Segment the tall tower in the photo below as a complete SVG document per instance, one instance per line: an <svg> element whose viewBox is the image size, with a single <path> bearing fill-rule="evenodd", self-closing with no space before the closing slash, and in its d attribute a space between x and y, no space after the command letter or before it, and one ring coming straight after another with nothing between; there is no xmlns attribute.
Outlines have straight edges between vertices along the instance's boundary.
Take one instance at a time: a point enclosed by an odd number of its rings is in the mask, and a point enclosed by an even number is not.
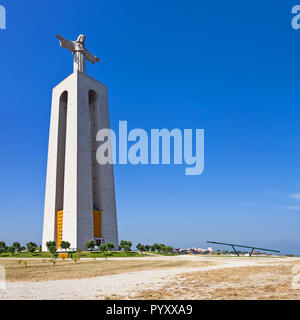
<svg viewBox="0 0 300 320"><path fill-rule="evenodd" d="M61 46L71 51L74 56L74 72L53 89L48 154L47 174L44 213L43 242L42 241L43 250L47 251L46 241L55 241L59 249L61 241L67 241L71 243L71 248L79 248L84 249L86 242L92 239L99 245L104 242L112 242L118 249L118 236L115 193L113 165L109 164L101 165L96 161L96 152L99 144L96 140L96 134L100 129L109 128L109 116L107 90L106 86L85 74L85 64L86 60L94 63L100 60L85 49L84 44L85 36L81 35L77 41L70 41L58 35Z"/></svg>

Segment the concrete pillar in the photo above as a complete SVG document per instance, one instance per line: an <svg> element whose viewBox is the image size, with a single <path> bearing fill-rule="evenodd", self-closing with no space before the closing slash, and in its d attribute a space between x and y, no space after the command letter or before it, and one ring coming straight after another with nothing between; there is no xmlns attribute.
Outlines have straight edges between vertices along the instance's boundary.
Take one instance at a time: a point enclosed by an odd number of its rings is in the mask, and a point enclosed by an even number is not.
<svg viewBox="0 0 300 320"><path fill-rule="evenodd" d="M43 250L46 250L46 241L56 241L56 214L57 210L63 210L63 240L71 243L71 248L78 248L85 249L85 243L94 238L93 208L100 209L102 214L102 234L103 242L113 242L118 249L118 236L113 165L99 165L95 159L97 144L95 138L97 131L103 128L109 128L109 117L107 91L106 86L81 72L75 72L53 89L53 95L49 139L48 162L45 201L43 239Z"/></svg>

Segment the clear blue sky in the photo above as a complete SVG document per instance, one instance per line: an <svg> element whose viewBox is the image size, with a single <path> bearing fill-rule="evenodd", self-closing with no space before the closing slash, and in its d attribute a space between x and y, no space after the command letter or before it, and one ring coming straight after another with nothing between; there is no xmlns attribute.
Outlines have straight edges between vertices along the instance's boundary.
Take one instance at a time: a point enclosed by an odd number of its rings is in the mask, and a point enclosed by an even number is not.
<svg viewBox="0 0 300 320"><path fill-rule="evenodd" d="M228 241L277 248L285 252L300 253L300 199L291 198L291 194L300 193L300 77L300 32L291 28L291 9L295 1L171 1L116 1L88 0L16 1L0 0L7 10L7 31L0 30L1 51L0 92L0 134L1 140L0 175L0 238L9 243L15 240L41 242L48 139L52 88L72 72L72 55L59 47L55 33L74 39L81 33L86 33L88 50L102 58L103 63L88 67L87 73L108 85L111 122L112 128L117 128L118 120L127 120L129 129L136 128L193 128L205 129L205 172L200 176L184 176L184 167L172 166L115 166L117 204L120 238L147 243L162 242L179 247L207 247L205 240Z"/></svg>

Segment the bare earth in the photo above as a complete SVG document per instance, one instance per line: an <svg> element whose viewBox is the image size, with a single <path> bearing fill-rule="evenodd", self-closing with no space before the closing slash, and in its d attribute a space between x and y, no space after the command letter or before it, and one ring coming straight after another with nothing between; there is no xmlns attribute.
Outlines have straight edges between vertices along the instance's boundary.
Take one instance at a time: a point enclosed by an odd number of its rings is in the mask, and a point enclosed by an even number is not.
<svg viewBox="0 0 300 320"><path fill-rule="evenodd" d="M102 259L92 260L82 259L77 263L70 261L58 261L54 267L49 260L27 259L28 267L18 263L16 259L0 259L0 266L5 266L7 279L6 290L0 290L0 299L53 299L57 300L70 299L295 299L300 300L300 287L295 280L295 276L300 273L300 258L263 258L195 256L179 256L169 257L159 256L155 257L110 259L106 261Z"/></svg>

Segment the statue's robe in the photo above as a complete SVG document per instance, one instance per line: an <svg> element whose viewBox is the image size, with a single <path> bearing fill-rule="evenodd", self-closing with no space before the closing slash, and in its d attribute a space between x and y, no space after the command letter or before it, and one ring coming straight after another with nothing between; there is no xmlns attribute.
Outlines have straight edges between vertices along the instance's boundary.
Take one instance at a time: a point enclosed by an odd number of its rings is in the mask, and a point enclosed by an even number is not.
<svg viewBox="0 0 300 320"><path fill-rule="evenodd" d="M84 47L84 43L83 43L79 41L71 41L61 37L59 40L60 42L61 47L65 48L73 53L74 57L74 72L77 71L84 73L86 72L86 60L87 60L93 64L95 64L95 62L99 61L99 59L93 55Z"/></svg>

